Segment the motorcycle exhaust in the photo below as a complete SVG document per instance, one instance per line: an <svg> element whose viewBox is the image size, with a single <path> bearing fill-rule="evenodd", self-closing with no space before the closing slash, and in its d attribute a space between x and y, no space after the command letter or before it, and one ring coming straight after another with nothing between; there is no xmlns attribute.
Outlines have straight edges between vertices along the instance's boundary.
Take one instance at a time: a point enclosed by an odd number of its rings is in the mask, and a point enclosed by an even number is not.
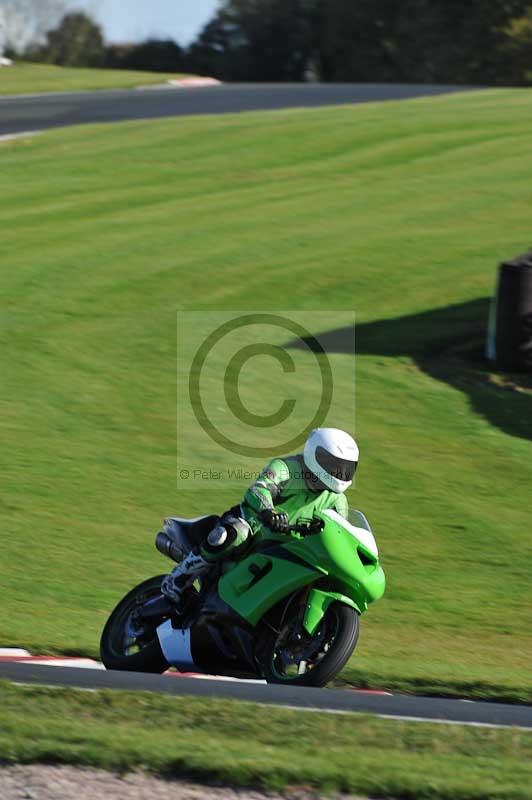
<svg viewBox="0 0 532 800"><path fill-rule="evenodd" d="M175 543L169 535L166 532L162 531L157 534L155 541L155 545L158 551L169 558L178 563L183 559L184 553L181 547Z"/></svg>

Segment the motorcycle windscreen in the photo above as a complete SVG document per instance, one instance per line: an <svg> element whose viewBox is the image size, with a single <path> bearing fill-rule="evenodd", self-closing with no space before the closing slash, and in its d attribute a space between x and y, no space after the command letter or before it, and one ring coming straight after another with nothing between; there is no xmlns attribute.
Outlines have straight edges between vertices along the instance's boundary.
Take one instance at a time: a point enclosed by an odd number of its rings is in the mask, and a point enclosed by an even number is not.
<svg viewBox="0 0 532 800"><path fill-rule="evenodd" d="M319 577L322 574L282 545L269 546L265 551L252 554L240 562L219 581L219 593L223 600L252 625L256 625L266 612L280 600Z"/></svg>

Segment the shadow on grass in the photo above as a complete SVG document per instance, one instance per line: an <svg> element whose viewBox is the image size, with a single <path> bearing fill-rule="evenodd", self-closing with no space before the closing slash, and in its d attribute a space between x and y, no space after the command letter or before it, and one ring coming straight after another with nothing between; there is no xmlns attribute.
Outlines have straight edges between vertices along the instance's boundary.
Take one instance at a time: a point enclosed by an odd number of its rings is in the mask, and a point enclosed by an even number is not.
<svg viewBox="0 0 532 800"><path fill-rule="evenodd" d="M473 410L504 432L513 436L532 439L532 375L495 372L484 358L484 350L490 300L485 298L413 315L357 325L355 331L356 354L392 357L410 357L423 372L467 394ZM332 330L315 336L326 353L352 353L353 329L349 327ZM312 343L293 340L286 346L294 348L312 347Z"/></svg>

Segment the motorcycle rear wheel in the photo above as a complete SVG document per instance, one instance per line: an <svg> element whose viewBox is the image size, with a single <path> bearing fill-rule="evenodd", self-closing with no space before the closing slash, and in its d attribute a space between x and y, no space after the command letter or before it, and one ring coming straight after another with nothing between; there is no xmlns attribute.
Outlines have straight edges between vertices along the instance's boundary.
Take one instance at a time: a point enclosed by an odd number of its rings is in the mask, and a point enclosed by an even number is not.
<svg viewBox="0 0 532 800"><path fill-rule="evenodd" d="M338 674L348 661L355 648L359 634L359 615L354 609L336 601L330 605L315 633L309 637L300 626L289 623L279 632L268 632L263 652L262 664L265 677L268 683L272 683L312 687L323 687Z"/></svg>
<svg viewBox="0 0 532 800"><path fill-rule="evenodd" d="M163 620L158 620L150 628L145 628L139 635L135 637L134 619L135 611L148 600L162 594L160 589L164 574L147 580L136 586L120 601L111 614L104 628L100 643L100 653L102 662L107 669L155 673L161 674L167 670L169 665L163 655L157 635L156 627Z"/></svg>

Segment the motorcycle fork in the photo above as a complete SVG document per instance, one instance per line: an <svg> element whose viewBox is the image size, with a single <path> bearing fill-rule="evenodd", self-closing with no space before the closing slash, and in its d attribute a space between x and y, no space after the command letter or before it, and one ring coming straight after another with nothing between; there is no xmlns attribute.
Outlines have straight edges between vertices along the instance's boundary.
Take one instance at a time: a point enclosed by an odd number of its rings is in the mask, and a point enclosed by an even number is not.
<svg viewBox="0 0 532 800"><path fill-rule="evenodd" d="M301 594L301 597L298 610L298 625L303 634L307 634L304 628L304 621L308 606L309 597L313 587L310 585L304 588L304 590Z"/></svg>
<svg viewBox="0 0 532 800"><path fill-rule="evenodd" d="M285 605L280 619L278 623L278 627L274 629L276 633L280 634L286 621L290 608L292 608L294 603L296 610L295 619L298 624L302 627L311 587L308 587L295 596L290 597Z"/></svg>

